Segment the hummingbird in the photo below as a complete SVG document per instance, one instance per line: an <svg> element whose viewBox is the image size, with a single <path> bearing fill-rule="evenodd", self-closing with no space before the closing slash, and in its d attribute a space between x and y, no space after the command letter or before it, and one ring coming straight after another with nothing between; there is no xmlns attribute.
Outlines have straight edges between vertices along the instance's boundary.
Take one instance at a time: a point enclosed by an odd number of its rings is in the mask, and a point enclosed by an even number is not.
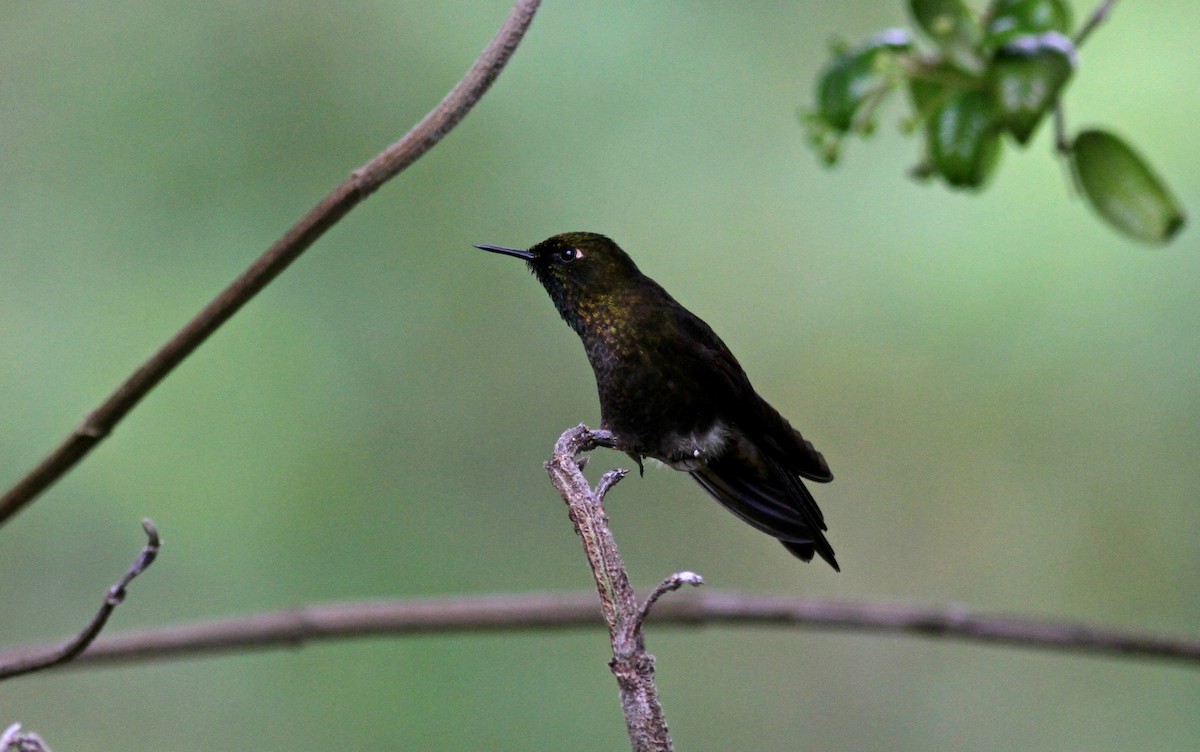
<svg viewBox="0 0 1200 752"><path fill-rule="evenodd" d="M833 480L823 455L755 390L734 355L708 324L675 300L663 287L641 272L632 259L612 240L594 232L571 232L553 236L525 250L483 244L476 248L525 260L528 268L544 287L562 318L579 335L595 375L601 411L601 427L613 433L616 448L627 453L642 470L645 457L690 474L704 490L744 522L778 539L787 550L807 563L817 554L839 572L834 552L824 534L827 529L821 512L802 479L823 483Z"/></svg>

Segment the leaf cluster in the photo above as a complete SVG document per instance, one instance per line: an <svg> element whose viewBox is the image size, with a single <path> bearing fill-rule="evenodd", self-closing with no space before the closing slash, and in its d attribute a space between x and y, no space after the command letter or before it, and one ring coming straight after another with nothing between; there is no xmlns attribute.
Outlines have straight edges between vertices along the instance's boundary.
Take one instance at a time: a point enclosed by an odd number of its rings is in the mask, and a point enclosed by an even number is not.
<svg viewBox="0 0 1200 752"><path fill-rule="evenodd" d="M1184 214L1163 181L1133 148L1108 131L1086 130L1069 140L1063 131L1061 98L1079 66L1077 48L1112 6L1108 3L1072 38L1072 11L1064 0L992 0L984 12L976 12L960 0L908 0L909 12L926 45L920 46L917 35L906 29L887 29L854 48L838 43L818 80L815 108L804 116L810 142L828 165L836 162L846 135L868 136L874 129L879 106L896 90L905 89L913 113L905 122L906 130L924 134L924 156L911 172L920 179L939 179L954 189L981 190L995 173L1006 141L1021 149L1029 144L1042 122L1057 114L1056 148L1069 160L1081 193L1102 218L1119 231L1145 242L1160 243L1170 240L1184 225Z"/></svg>

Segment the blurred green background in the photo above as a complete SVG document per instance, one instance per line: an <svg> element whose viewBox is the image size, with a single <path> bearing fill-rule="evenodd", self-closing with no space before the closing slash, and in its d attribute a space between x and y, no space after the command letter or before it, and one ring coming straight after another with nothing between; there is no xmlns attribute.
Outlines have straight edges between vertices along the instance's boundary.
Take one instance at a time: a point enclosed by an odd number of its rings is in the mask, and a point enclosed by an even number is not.
<svg viewBox="0 0 1200 752"><path fill-rule="evenodd" d="M796 120L835 33L856 40L905 20L900 3L547 3L497 87L445 142L355 211L156 390L88 460L0 532L0 646L73 634L143 541L137 520L149 515L163 530L165 552L111 622L112 632L327 600L588 588L578 543L541 466L563 428L599 419L591 373L578 342L520 264L471 249L476 242L526 246L561 230L609 233L655 278L723 335L762 392L823 450L839 480L817 490L844 573L802 564L716 506L688 478L662 470L627 480L609 499L616 534L636 582L643 587L682 567L700 571L713 586L785 595L930 603L1069 618L1170 633L1200 634L1200 301L1200 256L1193 228L1164 250L1136 246L1110 232L1071 194L1045 128L1027 153L1007 153L996 182L979 198L908 181L919 144L897 134L895 107L872 142L851 144L839 169L823 171ZM0 485L16 480L196 310L343 177L405 131L456 82L506 16L509 2L3 3L0 18ZM19 720L60 750L351 749L611 750L628 748L602 631L378 640L28 678L0 684L0 727ZM689 750L1185 750L1200 747L1200 689L1194 669L839 633L655 628L648 636L676 746ZM1067 99L1069 126L1109 125L1140 147L1195 216L1200 200L1195 2L1124 3L1089 43ZM628 464L624 456L603 452L593 470Z"/></svg>

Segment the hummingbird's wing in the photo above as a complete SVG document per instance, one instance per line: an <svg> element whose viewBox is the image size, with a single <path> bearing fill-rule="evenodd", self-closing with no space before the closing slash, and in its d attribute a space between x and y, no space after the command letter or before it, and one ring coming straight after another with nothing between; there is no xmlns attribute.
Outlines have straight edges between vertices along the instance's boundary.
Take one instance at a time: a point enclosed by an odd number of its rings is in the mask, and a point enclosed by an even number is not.
<svg viewBox="0 0 1200 752"><path fill-rule="evenodd" d="M822 454L770 405L758 396L759 407L761 444L763 449L793 473L815 482L826 483L833 480L833 476Z"/></svg>
<svg viewBox="0 0 1200 752"><path fill-rule="evenodd" d="M704 489L743 521L779 539L788 550L806 562L818 554L839 572L834 552L823 533L826 528L821 511L800 477L827 483L833 477L821 453L757 394L736 358L710 326L668 297L679 309L674 315L682 333L680 358L682 366L696 382L695 387L711 401L716 417L734 434L728 450L690 473Z"/></svg>
<svg viewBox="0 0 1200 752"><path fill-rule="evenodd" d="M676 302L670 300L680 311L676 317L685 336L680 338L686 347L683 359L700 382L700 390L716 403L718 417L740 426L744 431L755 436L762 450L786 469L805 478L818 482L831 482L833 476L822 454L779 413L756 392L734 355L714 331L701 319Z"/></svg>
<svg viewBox="0 0 1200 752"><path fill-rule="evenodd" d="M811 561L816 552L836 570L840 571L832 548L823 534L825 527L820 510L800 479L774 461L751 462L735 453L730 453L689 473L713 497L746 523L778 539L791 552L804 561Z"/></svg>

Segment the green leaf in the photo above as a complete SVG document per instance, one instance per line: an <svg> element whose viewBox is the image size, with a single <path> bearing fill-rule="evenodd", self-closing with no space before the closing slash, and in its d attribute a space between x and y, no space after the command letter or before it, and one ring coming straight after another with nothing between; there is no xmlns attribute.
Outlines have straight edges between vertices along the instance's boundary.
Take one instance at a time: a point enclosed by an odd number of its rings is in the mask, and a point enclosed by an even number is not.
<svg viewBox="0 0 1200 752"><path fill-rule="evenodd" d="M878 96L897 79L896 57L912 49L912 38L905 29L893 29L881 33L857 48L836 56L821 74L817 88L817 117L835 131L843 134L856 126L855 119L865 102L873 96Z"/></svg>
<svg viewBox="0 0 1200 752"><path fill-rule="evenodd" d="M928 122L926 128L931 166L951 186L961 188L980 188L993 173L1000 154L1000 129L995 119L990 98L982 91L960 91L953 94Z"/></svg>
<svg viewBox="0 0 1200 752"><path fill-rule="evenodd" d="M923 120L929 117L942 106L951 94L961 89L976 86L978 81L945 60L940 60L933 63L924 63L910 71L908 78L908 92L917 120Z"/></svg>
<svg viewBox="0 0 1200 752"><path fill-rule="evenodd" d="M984 31L984 44L989 47L1001 47L1017 36L1036 34L1054 31L1065 35L1069 33L1072 21L1070 6L1061 0L995 0L989 10Z"/></svg>
<svg viewBox="0 0 1200 752"><path fill-rule="evenodd" d="M988 69L988 87L998 120L1009 130L1019 144L1027 144L1043 118L1053 107L1072 74L1075 66L1075 48L1069 39L1056 31L1034 36L1028 35L1011 38L1009 44L997 51Z"/></svg>
<svg viewBox="0 0 1200 752"><path fill-rule="evenodd" d="M978 20L961 0L910 0L910 11L915 21L934 42L945 49L972 45L979 35Z"/></svg>
<svg viewBox="0 0 1200 752"><path fill-rule="evenodd" d="M1116 136L1101 130L1089 130L1080 133L1074 140L1071 153L1072 166L1078 182L1090 204L1103 218L1120 231L1141 241L1160 244L1169 241L1185 225L1185 215L1165 184L1133 149Z"/></svg>

